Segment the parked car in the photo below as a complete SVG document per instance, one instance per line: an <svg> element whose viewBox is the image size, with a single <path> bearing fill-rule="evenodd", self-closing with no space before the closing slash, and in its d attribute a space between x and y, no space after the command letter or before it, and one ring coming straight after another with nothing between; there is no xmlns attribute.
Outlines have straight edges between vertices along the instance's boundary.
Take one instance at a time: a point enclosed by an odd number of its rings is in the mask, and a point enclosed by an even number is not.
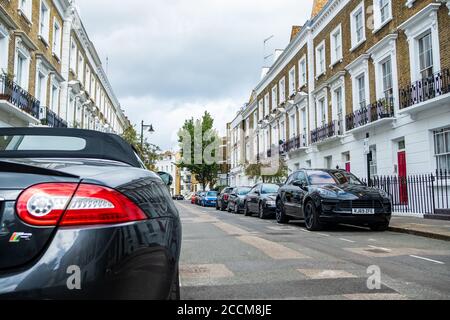
<svg viewBox="0 0 450 320"><path fill-rule="evenodd" d="M258 214L259 218L264 219L275 217L276 205L276 199L280 186L275 184L271 184L261 183L253 187L246 196L244 204L244 215L249 216L254 214Z"/></svg>
<svg viewBox="0 0 450 320"><path fill-rule="evenodd" d="M227 210L230 212L235 212L233 213L237 214L241 213L244 208L244 206L245 198L252 188L250 187L236 187L238 188L234 188L229 197Z"/></svg>
<svg viewBox="0 0 450 320"><path fill-rule="evenodd" d="M47 128L1 128L0 136L0 299L179 299L179 281L178 268L181 245L181 225L179 215L165 183L170 185L173 179L168 173L157 174L146 170L132 147L117 135L84 130ZM71 275L78 275L81 290L70 290L67 284Z"/></svg>
<svg viewBox="0 0 450 320"><path fill-rule="evenodd" d="M216 207L217 201L218 192L216 191L207 191L209 192L205 192L205 193L201 200L201 206L206 207Z"/></svg>
<svg viewBox="0 0 450 320"><path fill-rule="evenodd" d="M173 200L178 200L178 201L182 200L186 200L185 199L183 195L175 195L174 197L173 195Z"/></svg>
<svg viewBox="0 0 450 320"><path fill-rule="evenodd" d="M199 191L196 197L196 204L200 206L204 197L206 193L207 192L201 191L200 193Z"/></svg>
<svg viewBox="0 0 450 320"><path fill-rule="evenodd" d="M230 187L226 187L228 188L223 189L218 196L217 201L216 210L218 210L225 211L227 208L230 195L234 188Z"/></svg>
<svg viewBox="0 0 450 320"><path fill-rule="evenodd" d="M198 198L198 193L196 192L197 193L193 193L191 197L191 204L196 204L197 196Z"/></svg>
<svg viewBox="0 0 450 320"><path fill-rule="evenodd" d="M290 219L305 220L306 229L313 231L322 229L327 224L346 223L369 226L374 231L384 231L388 229L391 220L392 206L390 196L382 190L366 186L354 175L342 170L321 170L301 170L294 173L289 177L285 185L280 189L277 199L277 211L276 218L279 223L288 223Z"/></svg>

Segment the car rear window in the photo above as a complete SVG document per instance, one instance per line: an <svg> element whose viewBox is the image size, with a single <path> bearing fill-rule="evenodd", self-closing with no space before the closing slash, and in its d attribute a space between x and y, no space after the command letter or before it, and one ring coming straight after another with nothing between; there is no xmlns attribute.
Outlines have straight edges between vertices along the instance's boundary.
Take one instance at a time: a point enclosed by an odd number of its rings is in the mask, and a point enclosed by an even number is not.
<svg viewBox="0 0 450 320"><path fill-rule="evenodd" d="M217 196L218 193L216 192L209 192L208 191L207 196Z"/></svg>
<svg viewBox="0 0 450 320"><path fill-rule="evenodd" d="M76 137L60 136L31 135L30 135L0 135L0 151L80 151L86 149L86 139Z"/></svg>

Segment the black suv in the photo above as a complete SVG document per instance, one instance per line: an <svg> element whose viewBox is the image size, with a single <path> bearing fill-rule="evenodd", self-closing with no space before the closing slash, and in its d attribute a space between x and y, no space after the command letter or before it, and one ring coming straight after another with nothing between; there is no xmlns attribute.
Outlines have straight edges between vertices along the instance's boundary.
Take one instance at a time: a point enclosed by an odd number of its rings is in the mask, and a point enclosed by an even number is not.
<svg viewBox="0 0 450 320"><path fill-rule="evenodd" d="M342 170L312 169L297 171L290 176L283 187L278 191L276 216L278 223L288 223L290 219L305 220L306 229L313 231L322 229L327 224L345 223L368 226L375 231L384 231L388 229L390 223L392 208L391 197L383 191L375 188L368 187L352 174Z"/></svg>

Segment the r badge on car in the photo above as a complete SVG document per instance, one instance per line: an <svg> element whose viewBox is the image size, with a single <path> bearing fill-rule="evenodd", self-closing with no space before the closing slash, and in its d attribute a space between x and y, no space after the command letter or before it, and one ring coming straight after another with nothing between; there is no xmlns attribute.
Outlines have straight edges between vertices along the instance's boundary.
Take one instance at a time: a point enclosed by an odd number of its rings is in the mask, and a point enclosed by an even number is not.
<svg viewBox="0 0 450 320"><path fill-rule="evenodd" d="M23 240L29 241L31 239L32 235L31 233L18 232L14 232L16 233L13 233L9 241L11 243L17 243Z"/></svg>

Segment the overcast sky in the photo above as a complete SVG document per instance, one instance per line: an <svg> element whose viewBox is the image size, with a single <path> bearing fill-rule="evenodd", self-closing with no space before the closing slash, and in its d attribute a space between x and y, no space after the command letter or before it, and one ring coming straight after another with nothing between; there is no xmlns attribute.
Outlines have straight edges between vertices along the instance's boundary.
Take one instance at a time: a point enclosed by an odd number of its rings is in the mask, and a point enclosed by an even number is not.
<svg viewBox="0 0 450 320"><path fill-rule="evenodd" d="M260 79L263 62L263 40L272 35L276 36L268 43L267 54L273 53L274 49L283 48L288 44L292 25L302 25L309 17L313 0L102 0L76 0L89 36L94 43L106 69L106 57L109 57L108 75L114 90L122 106L133 124L138 124L141 120L154 125L156 132L148 138L164 150L177 148L176 134L186 118L201 116L206 109L215 117L216 130L225 135L225 124L233 119L236 112L249 98L251 91Z"/></svg>

